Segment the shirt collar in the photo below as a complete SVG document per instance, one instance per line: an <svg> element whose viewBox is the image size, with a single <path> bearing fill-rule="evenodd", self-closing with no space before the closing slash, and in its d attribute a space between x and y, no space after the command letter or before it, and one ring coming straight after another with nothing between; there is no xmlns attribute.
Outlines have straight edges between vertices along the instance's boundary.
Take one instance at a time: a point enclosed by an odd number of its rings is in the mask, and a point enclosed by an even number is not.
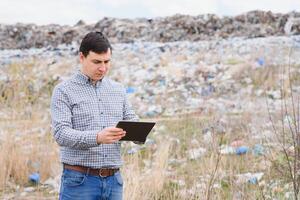
<svg viewBox="0 0 300 200"><path fill-rule="evenodd" d="M74 76L75 81L79 83L86 84L91 84L92 86L92 80L86 75L81 72L81 70L77 70ZM102 83L105 78L104 76L102 79L96 82L96 87L99 87L101 83Z"/></svg>

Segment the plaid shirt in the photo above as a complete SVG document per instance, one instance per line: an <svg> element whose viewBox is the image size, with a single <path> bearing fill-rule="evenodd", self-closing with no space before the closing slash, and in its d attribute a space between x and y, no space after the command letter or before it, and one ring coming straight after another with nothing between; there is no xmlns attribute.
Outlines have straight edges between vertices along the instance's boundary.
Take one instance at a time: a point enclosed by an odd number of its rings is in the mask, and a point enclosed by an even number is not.
<svg viewBox="0 0 300 200"><path fill-rule="evenodd" d="M77 165L95 168L116 168L122 166L122 161L120 152L121 142L116 142L112 144L103 144L97 145L96 138L97 133L106 127L115 126L119 120L139 120L127 99L125 88L120 84L105 77L94 85L90 82L90 79L78 70L71 78L59 84L54 88L51 101L51 109L52 125L54 137L61 148L61 162L72 165Z"/></svg>

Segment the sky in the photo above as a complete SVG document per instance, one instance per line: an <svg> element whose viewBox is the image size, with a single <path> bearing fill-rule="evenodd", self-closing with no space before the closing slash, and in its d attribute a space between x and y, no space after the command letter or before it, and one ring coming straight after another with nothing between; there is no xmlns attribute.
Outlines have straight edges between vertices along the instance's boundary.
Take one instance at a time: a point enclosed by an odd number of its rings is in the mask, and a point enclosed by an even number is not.
<svg viewBox="0 0 300 200"><path fill-rule="evenodd" d="M232 16L254 10L259 10L270 11L278 13L286 13L292 11L300 12L300 0L219 0L134 0L46 0L0 0L0 23L7 24L13 24L18 22L23 23L34 23L40 25L44 25L54 23L64 25L75 25L80 19L88 23L94 23L100 20L104 17L127 18L151 18L169 16L179 13L184 14L195 15L211 13L220 16Z"/></svg>

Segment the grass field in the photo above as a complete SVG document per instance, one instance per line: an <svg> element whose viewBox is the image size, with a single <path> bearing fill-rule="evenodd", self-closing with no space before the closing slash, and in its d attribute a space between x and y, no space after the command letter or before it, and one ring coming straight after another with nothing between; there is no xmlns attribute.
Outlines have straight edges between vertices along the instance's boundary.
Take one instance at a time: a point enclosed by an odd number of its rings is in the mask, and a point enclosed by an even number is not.
<svg viewBox="0 0 300 200"><path fill-rule="evenodd" d="M229 113L223 116L216 112L186 114L170 117L163 117L155 119L158 123L154 130L149 137L149 142L141 146L130 143L123 144L123 157L125 162L122 172L125 184L124 191L125 199L131 200L150 199L279 199L285 199L292 195L292 185L288 172L282 174L286 169L286 161L277 139L272 136L273 131L271 126L264 126L269 117L267 110L260 113L247 111L239 113ZM38 73L37 61L31 61L24 64L14 64L1 68L1 73L9 74L10 80L1 80L0 85L0 161L1 165L0 176L0 198L7 199L57 199L57 192L42 184L48 179L58 176L61 172L61 167L59 161L59 149L51 134L49 105L52 89L58 82L49 72L46 77ZM280 72L269 68L264 71L260 69L253 72L244 72L244 76L249 76L256 85L264 85L269 88L276 87L276 78ZM249 147L250 151L241 155L220 150L240 145ZM28 175L34 172L39 172L41 179L41 184L33 185L28 180ZM255 153L255 145L260 145L264 148ZM33 192L24 192L24 188L34 187ZM275 123L280 122L280 111ZM266 133L271 134L270 138L263 137ZM253 124L257 126L253 135ZM263 177L254 175L259 172ZM243 74L235 79L242 79ZM299 77L293 76L297 82ZM291 154L296 150L290 149ZM276 111L273 116L277 116Z"/></svg>

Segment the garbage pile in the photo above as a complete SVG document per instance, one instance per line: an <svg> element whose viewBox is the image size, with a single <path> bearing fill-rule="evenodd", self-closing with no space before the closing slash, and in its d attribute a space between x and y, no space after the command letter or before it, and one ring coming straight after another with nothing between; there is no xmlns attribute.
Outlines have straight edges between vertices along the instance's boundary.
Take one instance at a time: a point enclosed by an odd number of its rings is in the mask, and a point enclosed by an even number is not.
<svg viewBox="0 0 300 200"><path fill-rule="evenodd" d="M271 89L266 90L262 84L257 83L255 76L249 77L252 71L265 70L276 70L277 66L294 65L299 65L300 47L300 36L256 38L246 40L238 38L223 40L191 42L187 41L163 43L141 42L131 43L119 43L113 45L112 66L109 77L123 84L127 89L127 93L139 116L144 117L173 116L180 113L199 112L205 113L214 110L220 113L234 113L259 111L266 106L265 93L271 100L280 101L280 91ZM33 87L37 90L50 81L55 80L61 81L69 77L80 66L77 55L78 45L61 45L56 48L49 48L21 50L6 50L0 51L0 66L9 65L16 62L34 62L37 78ZM4 73L0 75L0 80L9 81L9 77ZM294 48L292 54L287 53L290 48ZM274 84L280 85L280 81L275 81ZM253 101L252 96L258 97Z"/></svg>
<svg viewBox="0 0 300 200"><path fill-rule="evenodd" d="M176 175L177 167L181 166L185 167L187 163L200 161L210 153L210 143L212 143L214 134L231 134L227 128L226 115L238 116L244 113L250 113L256 117L246 122L249 127L248 138L235 138L219 145L216 150L223 157L232 157L242 161L251 155L258 160L263 158L268 153L270 144L266 144L262 142L265 138L271 138L275 136L270 130L270 125L261 120L261 112L267 112L266 99L268 100L271 112L275 112L282 104L280 88L280 83L277 79L273 80L271 87L266 87L262 75L266 70L272 78L277 78L271 74L283 66L289 66L292 74L299 75L300 58L300 36L274 36L265 38L234 38L205 41L151 42L113 43L112 67L108 77L120 82L126 87L126 91L138 115L142 118L176 117L181 114L197 112L199 117L211 113L221 116L219 121L215 124L207 124L208 127L201 130L196 130L195 139L185 138L192 145L184 150L184 157L173 156L168 159L168 165L174 171L167 171L171 176ZM0 88L9 86L13 80L3 69L15 66L20 66L31 64L28 70L32 70L32 80L29 86L34 94L40 94L46 89L53 85L70 77L74 71L79 69L80 65L78 59L78 45L74 41L71 45L61 44L56 47L33 48L21 50L14 50L8 49L0 51ZM279 190L281 185L276 182L267 184L264 179L268 176L264 171L265 162L258 162L264 167L259 167L254 172L249 167L233 176L236 185L265 185L273 190ZM179 146L184 142L179 139L179 135L173 139L169 134L163 132L166 128L158 126L157 133L142 146L133 144L123 151L128 157L144 151L156 149L159 136L166 136L161 141L170 141ZM39 170L28 173L29 182L34 185L38 184L47 189L53 194L58 193L60 182L60 175L56 174L45 180L40 179ZM20 196L23 197L35 192L37 188L29 186L21 190ZM213 185L214 188L226 187L229 176L225 174L221 182ZM204 188L202 178L207 183L207 177L199 177L199 183L195 183L197 192ZM174 178L174 182L179 188L188 185L184 180ZM49 120L49 108L43 108L45 117L45 121ZM269 130L259 132L256 126L265 125ZM0 117L4 118L10 113L0 110ZM293 86L294 91L300 93L300 84ZM50 98L42 96L38 98L44 98L47 106ZM22 134L28 134L31 130L25 130ZM148 166L148 161L144 160L145 166ZM242 199L237 192L237 199ZM275 142L273 146L279 146ZM292 187L288 185L286 190ZM289 116L285 117L289 120Z"/></svg>
<svg viewBox="0 0 300 200"><path fill-rule="evenodd" d="M249 38L289 35L300 35L300 12L292 12L285 14L274 13L257 10L231 17L219 17L213 14L209 14L193 16L177 14L169 17L159 17L151 19L144 18L130 19L121 19L105 17L94 24L90 24L80 21L73 26L63 26L52 24L40 26L33 24L25 24L19 23L11 25L0 24L0 49L12 49L39 48L51 46L56 47L61 44L67 44L78 43L87 32L96 30L101 31L109 37L113 43L152 42L196 41L222 39L238 37Z"/></svg>

